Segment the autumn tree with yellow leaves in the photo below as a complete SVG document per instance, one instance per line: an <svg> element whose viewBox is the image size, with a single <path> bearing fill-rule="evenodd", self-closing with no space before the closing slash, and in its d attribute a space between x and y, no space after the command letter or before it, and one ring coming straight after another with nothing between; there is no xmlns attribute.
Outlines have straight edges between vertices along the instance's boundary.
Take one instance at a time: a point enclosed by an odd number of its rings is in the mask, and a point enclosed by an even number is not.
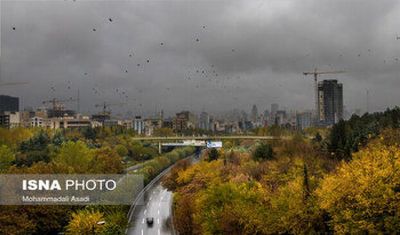
<svg viewBox="0 0 400 235"><path fill-rule="evenodd" d="M337 172L330 174L322 181L320 189L317 191L320 207L330 213L332 219L332 225L335 231L340 234L353 233L368 233L375 234L383 232L390 234L394 234L400 231L400 149L398 145L387 146L380 143L375 143L353 155L353 160L347 163L343 163L338 167Z"/></svg>

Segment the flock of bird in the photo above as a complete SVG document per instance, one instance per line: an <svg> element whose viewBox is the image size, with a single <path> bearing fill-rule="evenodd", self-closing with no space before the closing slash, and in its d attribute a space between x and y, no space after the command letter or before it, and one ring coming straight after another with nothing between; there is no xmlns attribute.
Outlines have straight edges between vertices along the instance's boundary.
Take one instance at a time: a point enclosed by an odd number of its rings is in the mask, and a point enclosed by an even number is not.
<svg viewBox="0 0 400 235"><path fill-rule="evenodd" d="M225 72L219 69L217 65L212 64L210 65L200 65L194 66L186 72L182 79L187 82L188 86L192 89L207 88L214 88L223 89L232 94L234 99L238 99L237 94L240 87L236 81L243 78L239 75L231 75L234 73ZM139 101L138 97L130 99L130 94L139 94L140 97L143 93L143 88L134 87L134 90L128 90L124 88L100 88L96 82L93 88L92 86L91 93L101 99L103 99L111 93L120 100L125 100L126 102L133 101ZM53 83L50 84L50 91L53 93L52 96L56 96L56 92L63 90L75 90L79 85L74 86L70 80L65 83L58 86ZM144 68L147 66L151 66L153 60L150 57L139 61L134 62L137 68ZM128 62L135 58L141 58L137 53L131 50L124 56L128 57ZM131 71L127 66L122 66L122 73L130 75ZM95 73L95 71L87 71L82 74L86 78L93 77L91 75ZM194 37L191 39L194 44L201 44L201 37ZM104 17L108 24L115 24L116 22L112 17ZM202 35L208 28L205 24L199 27L202 31L197 35ZM101 28L92 27L92 28L87 29L93 33L100 32ZM166 93L173 93L173 87L164 87ZM231 56L236 57L236 48L230 49ZM159 42L159 47L166 47L167 43L168 42L163 41ZM363 53L359 53L355 55L359 58L363 57ZM15 25L10 28L14 31L18 30ZM371 54L372 50L368 49L366 53ZM395 40L400 40L400 36L396 36ZM394 58L394 61L398 62L400 58ZM137 103L138 106L142 107L143 103ZM386 59L382 62L386 64L388 60ZM342 58L344 54L340 54L339 57ZM309 56L309 53L304 56Z"/></svg>

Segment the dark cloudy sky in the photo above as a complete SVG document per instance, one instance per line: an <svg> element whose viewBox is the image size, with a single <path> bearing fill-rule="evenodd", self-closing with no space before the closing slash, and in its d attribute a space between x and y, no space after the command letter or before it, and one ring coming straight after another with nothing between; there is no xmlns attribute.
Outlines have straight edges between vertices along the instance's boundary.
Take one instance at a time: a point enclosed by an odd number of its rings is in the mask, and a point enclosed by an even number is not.
<svg viewBox="0 0 400 235"><path fill-rule="evenodd" d="M11 1L1 0L1 82L28 81L28 85L0 87L0 93L21 96L24 106L39 106L44 99L75 97L79 88L81 99L81 111L88 112L99 110L94 104L104 102L126 104L112 108L117 112L150 113L162 108L170 113L184 109L213 111L221 110L226 111L236 108L249 111L252 104L258 104L260 111L269 107L272 102L291 109L305 110L313 107L313 83L311 77L306 77L301 74L316 67L321 70L347 70L345 74L322 76L327 79L338 78L344 85L344 103L350 109L366 107L366 89L370 94L370 110L378 110L400 104L400 60L400 39L400 1L394 0L304 0L182 1L97 1L91 0ZM69 107L75 108L75 104L70 102Z"/></svg>

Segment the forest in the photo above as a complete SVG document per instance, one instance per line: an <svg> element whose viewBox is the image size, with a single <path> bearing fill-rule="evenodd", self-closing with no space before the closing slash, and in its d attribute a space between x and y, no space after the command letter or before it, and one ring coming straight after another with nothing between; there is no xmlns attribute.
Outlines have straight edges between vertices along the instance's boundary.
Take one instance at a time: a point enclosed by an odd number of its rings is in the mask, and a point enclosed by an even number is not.
<svg viewBox="0 0 400 235"><path fill-rule="evenodd" d="M143 165L135 172L126 172L130 174L136 174L143 175L145 185L163 170L177 161L193 153L193 149L189 147L174 150L160 155L157 148L150 143L133 141L134 133L122 129L100 128L94 129L90 128L77 130L60 130L56 131L45 129L31 128L14 128L12 129L0 129L0 174L123 174L125 169L137 164ZM66 206L56 205L48 206L40 205L20 206L6 206L2 205L0 211L0 234L57 234L61 232L68 234L124 234L127 226L127 213L130 206L113 206L101 205L79 206ZM98 225L97 221L106 221L106 225Z"/></svg>
<svg viewBox="0 0 400 235"><path fill-rule="evenodd" d="M293 133L292 139L266 142L243 141L239 143L225 142L223 148L204 151L201 162L192 165L187 161L181 161L163 180L163 185L174 192L173 219L176 230L181 234L352 234L396 234L400 229L400 108L395 108L381 113L367 114L360 117L355 115L349 120L339 122L329 129L317 129L309 130L305 133ZM267 134L270 130L258 130L258 133Z"/></svg>

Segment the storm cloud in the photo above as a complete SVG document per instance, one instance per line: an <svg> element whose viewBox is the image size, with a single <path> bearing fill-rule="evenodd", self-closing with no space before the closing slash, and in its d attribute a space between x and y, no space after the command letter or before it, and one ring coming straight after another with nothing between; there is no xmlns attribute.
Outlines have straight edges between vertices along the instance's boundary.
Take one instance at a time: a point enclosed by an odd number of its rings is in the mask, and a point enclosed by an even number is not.
<svg viewBox="0 0 400 235"><path fill-rule="evenodd" d="M346 70L345 74L325 75L319 79L339 79L344 85L344 103L350 109L360 108L365 110L366 90L370 90L370 110L382 110L389 106L399 105L400 95L400 39L400 2L395 0L370 1L360 0L344 1L312 0L212 1L129 1L58 0L54 1L1 1L1 82L28 81L27 85L0 87L2 93L21 97L24 106L39 107L44 99L76 97L79 88L81 101L81 110L85 113L100 111L93 105L105 102L126 104L113 107L116 113L149 114L163 108L169 115L186 108L195 111L227 111L235 108L249 110L252 104L257 104L260 109L267 109L272 102L290 109L304 110L313 108L313 83L311 77L302 76L302 72L316 69L323 70ZM75 108L74 103L69 103L68 107Z"/></svg>

